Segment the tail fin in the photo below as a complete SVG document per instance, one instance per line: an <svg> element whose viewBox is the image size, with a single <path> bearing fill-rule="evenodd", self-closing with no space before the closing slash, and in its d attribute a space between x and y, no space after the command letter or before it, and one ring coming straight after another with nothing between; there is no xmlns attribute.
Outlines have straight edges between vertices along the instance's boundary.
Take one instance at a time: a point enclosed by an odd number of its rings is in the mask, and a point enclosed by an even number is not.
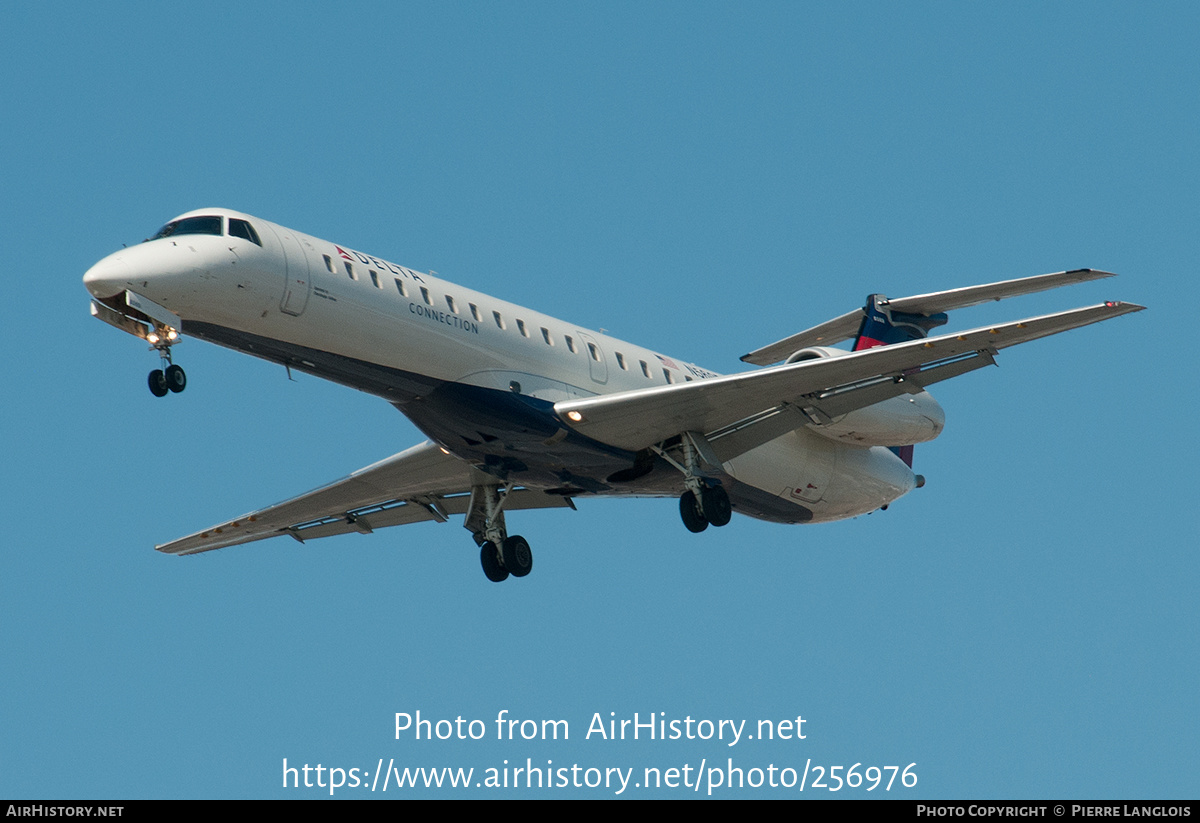
<svg viewBox="0 0 1200 823"><path fill-rule="evenodd" d="M863 311L864 316L852 349L857 351L883 345L890 345L925 338L931 330L948 322L947 313L941 312L929 315L908 313L890 310L886 296L879 294L868 295Z"/></svg>
<svg viewBox="0 0 1200 823"><path fill-rule="evenodd" d="M878 346L895 344L925 338L931 330L948 322L948 316L943 312L928 315L891 311L885 295L873 294L868 296L863 310L864 316L853 346L854 352ZM913 465L913 444L889 447L891 451L895 454L911 469Z"/></svg>

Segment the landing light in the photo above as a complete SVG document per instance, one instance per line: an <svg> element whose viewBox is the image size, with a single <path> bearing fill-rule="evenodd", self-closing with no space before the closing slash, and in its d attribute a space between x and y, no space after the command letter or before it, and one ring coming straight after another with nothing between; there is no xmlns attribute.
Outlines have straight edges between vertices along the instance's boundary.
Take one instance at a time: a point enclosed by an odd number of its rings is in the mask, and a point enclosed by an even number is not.
<svg viewBox="0 0 1200 823"><path fill-rule="evenodd" d="M173 329L170 329L167 334L167 338L173 341L177 339L179 335L177 331Z"/></svg>
<svg viewBox="0 0 1200 823"><path fill-rule="evenodd" d="M567 416L571 421L576 422L582 422L584 416L578 411L574 410L567 412Z"/></svg>
<svg viewBox="0 0 1200 823"><path fill-rule="evenodd" d="M152 332L147 335L146 340L153 345L158 343L160 339L157 333Z"/></svg>

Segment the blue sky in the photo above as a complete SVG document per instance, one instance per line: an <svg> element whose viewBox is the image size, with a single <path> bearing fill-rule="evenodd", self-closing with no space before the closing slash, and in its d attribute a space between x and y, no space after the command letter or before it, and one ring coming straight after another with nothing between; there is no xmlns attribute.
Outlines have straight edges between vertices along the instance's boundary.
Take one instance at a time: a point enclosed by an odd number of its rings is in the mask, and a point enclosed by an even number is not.
<svg viewBox="0 0 1200 823"><path fill-rule="evenodd" d="M1191 4L595 4L271 4L180 12L149 4L0 6L4 177L0 229L7 255L0 578L0 797L322 797L328 790L282 789L282 765L500 767L658 768L909 765L920 779L895 797L1194 797L1198 794L1196 452L1193 286L1197 271L1200 18ZM153 545L331 480L421 440L419 433L384 402L192 340L175 350L190 375L187 393L158 401L144 387L156 359L136 341L90 318L80 277L91 263L189 209L233 207L722 371L738 371L740 354L857 306L870 291L898 296L1078 267L1111 269L1121 278L956 313L955 329L1121 298L1151 310L1003 352L998 366L937 386L947 430L915 454L928 485L884 511L839 524L789 528L737 517L728 528L689 535L672 500L579 502L579 512L525 512L509 520L538 556L534 575L498 586L484 580L471 539L456 520L300 544L280 539L184 559L156 554ZM806 721L804 741L606 741L584 737L593 716ZM483 741L395 740L395 712L487 722ZM495 716L569 721L570 741L495 741ZM434 790L434 796L613 796L612 788ZM714 796L828 796L811 789L716 789ZM641 789L624 796L688 797L691 789ZM346 787L337 797L401 797Z"/></svg>

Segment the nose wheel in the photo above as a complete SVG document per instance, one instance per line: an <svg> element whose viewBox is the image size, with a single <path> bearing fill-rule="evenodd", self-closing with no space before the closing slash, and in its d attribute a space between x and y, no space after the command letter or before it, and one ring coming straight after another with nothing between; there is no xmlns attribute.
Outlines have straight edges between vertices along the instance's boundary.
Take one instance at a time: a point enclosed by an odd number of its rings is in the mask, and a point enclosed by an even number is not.
<svg viewBox="0 0 1200 823"><path fill-rule="evenodd" d="M166 369L164 374L167 387L170 391L176 393L181 392L186 388L187 380L184 370L178 365L172 364Z"/></svg>
<svg viewBox="0 0 1200 823"><path fill-rule="evenodd" d="M151 393L157 397L164 397L170 392L180 393L186 388L187 380L184 370L179 365L171 364L165 370L161 369L152 370L148 376L148 383Z"/></svg>
<svg viewBox="0 0 1200 823"><path fill-rule="evenodd" d="M162 397L167 395L168 389L166 378L163 370L157 369L150 372L148 376L148 383L150 392L157 397Z"/></svg>

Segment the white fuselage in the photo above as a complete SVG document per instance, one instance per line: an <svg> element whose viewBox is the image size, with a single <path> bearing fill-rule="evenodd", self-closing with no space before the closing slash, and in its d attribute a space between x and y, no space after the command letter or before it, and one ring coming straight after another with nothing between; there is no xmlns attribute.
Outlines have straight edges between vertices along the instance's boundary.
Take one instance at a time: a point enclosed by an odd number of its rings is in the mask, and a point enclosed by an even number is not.
<svg viewBox="0 0 1200 823"><path fill-rule="evenodd" d="M418 406L431 387L451 386L486 404L490 392L515 394L539 402L549 415L553 402L708 378L717 375L697 366L401 266L240 213L222 209L204 209L184 215L215 215L250 222L262 244L230 234L182 234L160 238L121 250L97 263L84 278L90 293L102 302L132 290L182 317L185 332L373 392L394 403L446 449L471 461L479 455L422 417ZM757 517L791 522L835 520L872 511L915 488L915 475L884 443L859 445L845 435L849 427L819 433L805 426L726 462L723 470L759 502L734 508ZM670 493L681 477L661 485L589 490L596 494ZM929 421L928 440L940 431L943 417L932 398L922 393L919 406ZM547 470L558 471L572 459L546 444ZM612 455L605 474L629 456ZM886 420L887 406L880 403L873 414Z"/></svg>

